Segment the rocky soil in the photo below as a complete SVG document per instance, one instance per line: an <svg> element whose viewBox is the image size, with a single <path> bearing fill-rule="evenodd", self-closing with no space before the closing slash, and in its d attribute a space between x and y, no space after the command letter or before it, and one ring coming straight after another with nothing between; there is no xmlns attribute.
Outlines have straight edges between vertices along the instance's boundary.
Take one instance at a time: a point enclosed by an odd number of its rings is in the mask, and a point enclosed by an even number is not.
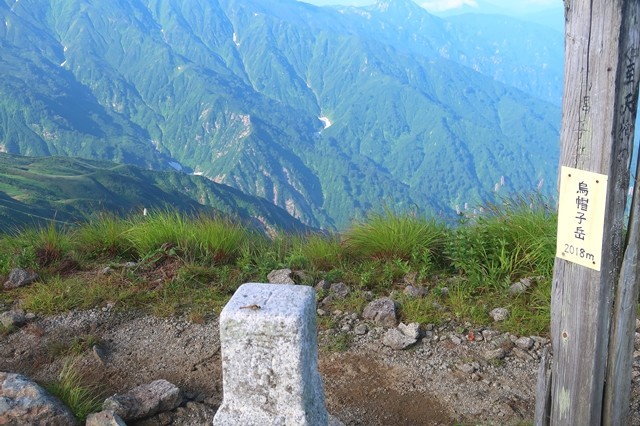
<svg viewBox="0 0 640 426"><path fill-rule="evenodd" d="M358 313L320 312L323 316L330 316L335 328L319 332L320 364L329 412L347 425L427 425L484 424L506 425L529 424L533 418L538 360L548 341L539 337L515 336L458 324L420 328L421 339L404 349L391 349L389 337L394 329L363 320ZM133 312L121 313L107 307L52 317L32 317L16 331L0 338L0 371L22 373L42 383L55 379L67 357L60 354L60 349L83 340L95 342L78 356L75 366L91 382L100 385L106 395L125 392L133 387L159 379L167 380L182 389L185 401L179 409L129 424L142 425L209 425L222 398L221 360L217 318L211 318L202 323L192 323L183 318L158 318ZM638 377L640 365L634 365L633 402L634 424L640 424L638 413Z"/></svg>

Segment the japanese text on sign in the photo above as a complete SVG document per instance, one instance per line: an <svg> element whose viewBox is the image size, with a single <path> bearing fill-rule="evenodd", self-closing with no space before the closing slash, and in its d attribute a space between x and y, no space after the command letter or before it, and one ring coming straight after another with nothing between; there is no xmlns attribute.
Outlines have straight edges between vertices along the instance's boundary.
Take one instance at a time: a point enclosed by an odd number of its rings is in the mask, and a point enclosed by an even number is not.
<svg viewBox="0 0 640 426"><path fill-rule="evenodd" d="M558 216L558 227L556 256L571 262L599 271L600 269L605 208L606 204L607 176L600 174L562 166L561 171L560 194Z"/></svg>

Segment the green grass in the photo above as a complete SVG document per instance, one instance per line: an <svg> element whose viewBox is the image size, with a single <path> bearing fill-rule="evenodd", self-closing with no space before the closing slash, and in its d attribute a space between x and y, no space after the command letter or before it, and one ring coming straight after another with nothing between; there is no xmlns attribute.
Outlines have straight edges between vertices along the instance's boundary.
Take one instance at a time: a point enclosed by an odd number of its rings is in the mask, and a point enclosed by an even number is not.
<svg viewBox="0 0 640 426"><path fill-rule="evenodd" d="M87 385L76 363L73 359L64 364L57 381L44 385L45 389L58 398L72 411L78 421L83 422L90 413L100 411L104 396L95 385Z"/></svg>
<svg viewBox="0 0 640 426"><path fill-rule="evenodd" d="M557 222L555 214L550 211L543 200L520 198L502 200L502 204L492 204L485 207L485 213L477 218L463 219L463 226L459 226L451 233L451 237L446 244L445 253L456 272L468 277L471 285L478 286L506 286L518 278L542 275L547 277L552 274L555 255L555 238Z"/></svg>
<svg viewBox="0 0 640 426"><path fill-rule="evenodd" d="M344 235L344 246L346 253L357 259L369 258L374 259L401 260L423 259L425 255L438 256L445 237L445 227L436 221L417 217L409 214L399 215L393 215L389 210L383 214L373 214L366 221L354 224Z"/></svg>
<svg viewBox="0 0 640 426"><path fill-rule="evenodd" d="M112 259L116 258L131 259L135 251L133 245L127 237L127 232L130 227L130 222L108 213L101 213L91 218L85 223L78 227L74 234L74 240L76 248L80 253L90 259Z"/></svg>
<svg viewBox="0 0 640 426"><path fill-rule="evenodd" d="M46 315L113 304L118 310L137 309L163 316L185 314L197 322L219 312L240 284L247 282L264 282L272 269L289 268L297 272L297 281L304 285L315 285L318 281L343 282L352 289L347 299L333 299L325 310L340 310L361 313L369 298L392 295L400 303L402 321L437 324L443 321L469 321L478 326L489 325L520 335L549 333L550 291L555 248L556 219L542 200L517 198L485 206L482 216L464 218L454 226L411 215L374 214L366 221L358 222L342 234L277 235L271 238L251 232L242 226L219 217L190 216L168 211L156 212L133 219L103 215L73 229L53 227L37 228L2 237L0 248L0 281L14 266L36 269L42 278L30 286L0 293L0 300L8 304L20 299L25 310ZM495 307L507 307L511 313L509 320L493 325L488 314ZM510 285L522 278L532 278L533 286L515 297L509 294ZM422 298L412 298L402 293L407 283L424 288L427 294ZM76 272L67 273L59 266L70 259L78 263ZM124 267L124 261L136 261L134 268ZM110 265L111 273L98 272Z"/></svg>

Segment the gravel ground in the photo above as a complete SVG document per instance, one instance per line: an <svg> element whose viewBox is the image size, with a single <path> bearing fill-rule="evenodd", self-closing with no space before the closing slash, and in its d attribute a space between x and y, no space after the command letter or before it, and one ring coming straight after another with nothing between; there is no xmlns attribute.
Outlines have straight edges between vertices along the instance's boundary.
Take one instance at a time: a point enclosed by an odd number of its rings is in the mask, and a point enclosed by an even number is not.
<svg viewBox="0 0 640 426"><path fill-rule="evenodd" d="M347 425L428 425L479 424L512 425L529 423L533 420L536 378L539 355L547 344L544 339L536 339L531 349L519 349L515 343L516 337L485 330L486 340L481 330L473 330L453 324L424 331L426 336L406 350L394 350L381 343L386 329L367 323L369 330L364 334L356 334L353 330L364 322L352 314L337 314L336 323L348 321L348 327L320 332L320 366L329 411ZM183 318L162 318L100 309L44 318L35 317L16 332L0 338L0 370L25 374L42 383L54 379L66 358L59 353L72 342L90 336L98 341L98 345L82 352L75 364L90 382L101 384L106 394L121 393L133 387L157 379L166 379L182 389L188 402L178 409L135 424L142 425L209 425L222 397L220 349L217 317L202 323L192 323ZM348 349L341 352L329 351L336 339L348 343ZM500 349L507 355L503 359L486 359ZM634 371L634 402L638 391L637 371ZM638 413L638 403L633 402L634 413ZM633 425L639 423L635 415Z"/></svg>

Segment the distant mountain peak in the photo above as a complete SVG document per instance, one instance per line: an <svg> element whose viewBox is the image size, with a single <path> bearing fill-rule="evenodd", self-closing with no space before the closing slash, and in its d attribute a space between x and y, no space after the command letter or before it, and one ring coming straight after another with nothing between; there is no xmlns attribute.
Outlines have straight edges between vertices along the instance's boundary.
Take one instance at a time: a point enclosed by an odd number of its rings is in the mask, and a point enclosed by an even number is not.
<svg viewBox="0 0 640 426"><path fill-rule="evenodd" d="M374 7L381 12L391 13L396 14L401 14L407 16L417 12L420 13L426 13L426 11L419 6L412 0L379 0Z"/></svg>

